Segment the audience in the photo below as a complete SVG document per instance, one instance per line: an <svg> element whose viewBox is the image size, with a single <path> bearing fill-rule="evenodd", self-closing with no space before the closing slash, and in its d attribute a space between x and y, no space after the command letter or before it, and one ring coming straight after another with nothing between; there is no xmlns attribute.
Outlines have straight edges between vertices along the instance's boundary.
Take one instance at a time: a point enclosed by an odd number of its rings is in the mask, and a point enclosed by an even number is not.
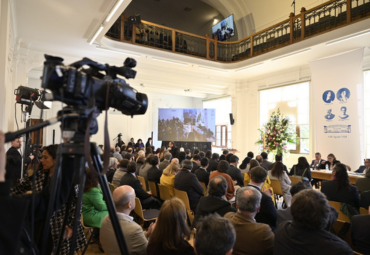
<svg viewBox="0 0 370 255"><path fill-rule="evenodd" d="M180 154L178 147L177 148L174 142L169 142L169 148L171 155L172 153L172 158L178 158L179 156L179 152Z"/></svg>
<svg viewBox="0 0 370 255"><path fill-rule="evenodd" d="M200 159L204 158L205 157L205 153L202 151L199 152Z"/></svg>
<svg viewBox="0 0 370 255"><path fill-rule="evenodd" d="M241 187L245 186L244 185L244 177L241 172L241 170L237 168L237 166L239 162L239 158L235 155L233 155L230 159L230 163L229 167L227 171L227 174L231 177L233 181L236 181L236 185L238 185Z"/></svg>
<svg viewBox="0 0 370 255"><path fill-rule="evenodd" d="M150 225L147 232L145 234L140 225L133 221L133 219L130 215L131 211L135 209L135 193L133 188L129 186L125 185L114 190L113 195L113 199L116 209L117 215L124 237L128 250L128 254L136 254L145 255L148 241L147 240L150 236L152 232L154 226ZM107 215L103 220L101 227L100 234L100 240L106 255L112 255L121 254L117 241L110 217Z"/></svg>
<svg viewBox="0 0 370 255"><path fill-rule="evenodd" d="M283 160L283 158L282 154L276 154L275 157L275 161L274 165L276 162L282 162ZM285 170L288 175L288 171L286 165L284 165L284 172ZM307 165L308 163L306 159ZM268 170L270 170L273 168L271 167L272 168Z"/></svg>
<svg viewBox="0 0 370 255"><path fill-rule="evenodd" d="M166 152L164 155L164 160L160 163L159 168L162 171L169 165L171 160L172 156L170 152Z"/></svg>
<svg viewBox="0 0 370 255"><path fill-rule="evenodd" d="M225 217L229 219L234 226L236 233L236 241L233 250L233 254L273 254L274 234L268 224L258 223L255 221L255 217L259 210L262 197L262 193L252 187L246 187L238 189L237 194L236 205L238 209L237 213L231 212L226 214Z"/></svg>
<svg viewBox="0 0 370 255"><path fill-rule="evenodd" d="M201 222L197 223L197 231L195 236L193 242L195 249L197 255L231 255L233 251L233 247L235 242L236 236L235 231L232 225L228 219L223 218L216 214L211 214L204 217Z"/></svg>
<svg viewBox="0 0 370 255"><path fill-rule="evenodd" d="M254 158L254 153L251 151L250 150L247 154L247 158L248 157L252 159Z"/></svg>
<svg viewBox="0 0 370 255"><path fill-rule="evenodd" d="M137 143L135 144L135 148L144 148L144 143L143 145L142 139L138 139Z"/></svg>
<svg viewBox="0 0 370 255"><path fill-rule="evenodd" d="M329 201L334 201L344 203L353 207L358 210L360 206L360 200L358 190L355 186L350 184L346 165L339 163L335 165L332 173L333 177L333 181L323 181L322 183L321 192L324 193Z"/></svg>
<svg viewBox="0 0 370 255"><path fill-rule="evenodd" d="M184 191L187 193L191 210L195 211L200 198L201 197L202 197L204 191L196 176L190 172L193 167L193 164L191 160L184 160L182 164L182 168L178 174L176 174L175 179L174 188L178 190Z"/></svg>
<svg viewBox="0 0 370 255"><path fill-rule="evenodd" d="M127 171L127 166L129 162L127 159L124 159L119 162L118 169L116 170L112 179L112 183L115 187L116 188L120 186L120 184L122 177Z"/></svg>
<svg viewBox="0 0 370 255"><path fill-rule="evenodd" d="M152 139L153 138L149 137L145 145L146 149L148 147L151 147Z"/></svg>
<svg viewBox="0 0 370 255"><path fill-rule="evenodd" d="M159 254L164 255L170 254L185 255L189 254L191 255L195 255L194 249L187 241L190 237L190 232L189 228L187 224L187 215L186 211L185 206L182 201L178 198L175 197L165 201L159 213L154 230L149 240L147 248L147 255L155 255Z"/></svg>
<svg viewBox="0 0 370 255"><path fill-rule="evenodd" d="M196 173L195 172L200 166L201 156L200 158L199 154L195 154L197 155L194 155L192 159L193 165L193 167L191 171L192 173Z"/></svg>
<svg viewBox="0 0 370 255"><path fill-rule="evenodd" d="M145 157L149 157L152 153L153 155L153 151L151 147L146 147L145 150Z"/></svg>
<svg viewBox="0 0 370 255"><path fill-rule="evenodd" d="M205 157L209 160L211 160L212 156L212 151L211 150L207 150L205 154Z"/></svg>
<svg viewBox="0 0 370 255"><path fill-rule="evenodd" d="M299 157L298 160L298 164L294 165L290 171L288 175L302 177L300 178L304 181L310 182L311 180L311 172L309 164L307 161L308 160L304 157Z"/></svg>
<svg viewBox="0 0 370 255"><path fill-rule="evenodd" d="M247 171L247 167L250 162L251 158L247 157L246 156L242 162L242 164L238 167L240 168L242 173L246 173Z"/></svg>
<svg viewBox="0 0 370 255"><path fill-rule="evenodd" d="M262 156L262 161L261 165L263 165L267 170L271 170L272 168L273 163L269 161L268 160L268 154L266 152L262 152L260 155Z"/></svg>
<svg viewBox="0 0 370 255"><path fill-rule="evenodd" d="M159 159L156 155L152 155L150 158L150 160L151 168L148 169L147 176L148 181L154 182L156 186L158 197L159 195L159 190L158 185L160 182L160 178L162 174L162 171L158 168L160 161L159 163Z"/></svg>
<svg viewBox="0 0 370 255"><path fill-rule="evenodd" d="M150 163L151 159L151 155L149 155L146 159L144 164L142 166L139 171L139 176L143 177L144 178L146 183L146 187L148 187L148 181L147 176L148 170L153 166Z"/></svg>
<svg viewBox="0 0 370 255"><path fill-rule="evenodd" d="M181 165L182 161L183 163L183 160L187 159L186 154L185 156L185 152L179 152L178 157L178 159ZM190 161L190 158L189 159Z"/></svg>
<svg viewBox="0 0 370 255"><path fill-rule="evenodd" d="M113 155L113 157L117 159L118 161L123 159L122 155L120 153L120 147L115 147Z"/></svg>
<svg viewBox="0 0 370 255"><path fill-rule="evenodd" d="M205 185L206 186L208 185L210 173L208 172L207 171L207 167L208 169L209 162L208 158L205 157L201 159L200 166L195 172L194 174L195 174L199 181L199 182L203 182Z"/></svg>
<svg viewBox="0 0 370 255"><path fill-rule="evenodd" d="M284 200L287 206L290 207L291 203L291 199L290 188L291 181L287 174L284 170L284 166L282 162L276 162L273 166L271 170L268 171L268 175L271 180L279 180L283 194Z"/></svg>
<svg viewBox="0 0 370 255"><path fill-rule="evenodd" d="M212 172L210 175L209 179L211 179L217 176L221 176L225 178L228 184L228 187L226 195L226 199L229 200L233 199L235 191L234 182L228 174L226 173L229 167L229 163L225 160L221 160L218 165L218 170Z"/></svg>
<svg viewBox="0 0 370 255"><path fill-rule="evenodd" d="M270 169L267 169L263 164L262 166L263 160L263 159L261 155L257 155L256 158L256 159L259 163L262 168L263 168L267 171Z"/></svg>
<svg viewBox="0 0 370 255"><path fill-rule="evenodd" d="M217 176L209 181L208 188L208 196L202 197L200 199L197 207L195 212L195 216L193 222L193 226L196 226L196 224L200 219L200 218L209 214L216 213L222 216L229 212L236 212L236 208L231 206L231 204L223 198L226 194L227 189L228 185L226 179L221 176Z"/></svg>
<svg viewBox="0 0 370 255"><path fill-rule="evenodd" d="M140 175L139 173L140 169L145 163L145 157L139 156L136 161L137 164L136 175Z"/></svg>
<svg viewBox="0 0 370 255"><path fill-rule="evenodd" d="M191 158L191 153L190 149L186 149L185 152L186 156L185 159L187 159L191 160L192 156Z"/></svg>
<svg viewBox="0 0 370 255"><path fill-rule="evenodd" d="M175 197L174 192L175 176L180 170L181 169L179 164L175 161L176 162L171 162L163 171L163 173L160 178L160 184L168 187L171 197Z"/></svg>
<svg viewBox="0 0 370 255"><path fill-rule="evenodd" d="M233 155L234 154L230 153L226 156L226 160L229 164L230 163L230 159Z"/></svg>
<svg viewBox="0 0 370 255"><path fill-rule="evenodd" d="M209 165L207 169L208 172L211 172L217 170L217 168L219 160L219 155L218 153L214 153L213 152L212 157L209 161Z"/></svg>
<svg viewBox="0 0 370 255"><path fill-rule="evenodd" d="M353 251L347 243L338 237L325 230L330 213L330 208L325 195L317 191L311 189L307 189L301 191L294 196L291 208L291 213L293 218L292 222L287 221L281 224L275 232L274 251L274 255L299 254L329 254L333 255L338 254L353 254Z"/></svg>
<svg viewBox="0 0 370 255"><path fill-rule="evenodd" d="M370 232L370 215L355 215L352 217L351 226L351 233L352 243L354 246L356 251L363 254L370 254L370 238L369 240Z"/></svg>
<svg viewBox="0 0 370 255"><path fill-rule="evenodd" d="M107 174L106 172L107 181L111 183L113 179L113 177L117 169L118 163L118 162L117 158L113 157L110 157L108 169Z"/></svg>
<svg viewBox="0 0 370 255"><path fill-rule="evenodd" d="M220 156L219 161L224 160L226 160L226 156L230 153L229 152L228 150L223 150L223 154Z"/></svg>

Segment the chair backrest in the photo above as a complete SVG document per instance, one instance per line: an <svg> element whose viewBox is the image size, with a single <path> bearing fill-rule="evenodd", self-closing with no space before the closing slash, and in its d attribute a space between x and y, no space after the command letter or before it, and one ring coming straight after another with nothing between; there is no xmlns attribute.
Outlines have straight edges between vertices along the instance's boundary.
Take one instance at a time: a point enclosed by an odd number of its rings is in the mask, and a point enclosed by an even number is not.
<svg viewBox="0 0 370 255"><path fill-rule="evenodd" d="M366 209L362 207L360 207L360 214L363 215L368 215L369 213L370 212Z"/></svg>
<svg viewBox="0 0 370 255"><path fill-rule="evenodd" d="M148 181L149 188L151 192L154 197L158 197L156 183L151 181Z"/></svg>
<svg viewBox="0 0 370 255"><path fill-rule="evenodd" d="M135 197L135 206L134 211L141 219L145 220L144 217L142 208L141 203L139 198Z"/></svg>
<svg viewBox="0 0 370 255"><path fill-rule="evenodd" d="M159 189L160 193L160 198L163 200L167 200L171 198L170 191L169 193L169 188L167 186L160 184L158 184Z"/></svg>
<svg viewBox="0 0 370 255"><path fill-rule="evenodd" d="M142 185L143 190L146 191L147 191L146 182L145 183L145 178L141 176L137 176L137 177L141 183Z"/></svg>
<svg viewBox="0 0 370 255"><path fill-rule="evenodd" d="M293 186L293 185L302 181L302 178L301 177L293 176L289 176L289 177L291 181L291 186Z"/></svg>
<svg viewBox="0 0 370 255"><path fill-rule="evenodd" d="M280 182L281 181L277 180L271 179L271 184L270 184L273 189L274 193L278 195L281 195L282 197L283 194Z"/></svg>
<svg viewBox="0 0 370 255"><path fill-rule="evenodd" d="M370 178L358 178L356 181L356 186L358 189L359 193L363 192L364 191L370 190Z"/></svg>
<svg viewBox="0 0 370 255"><path fill-rule="evenodd" d="M111 193L113 194L114 190L115 190L115 186L113 184L108 182Z"/></svg>
<svg viewBox="0 0 370 255"><path fill-rule="evenodd" d="M83 215L81 212L81 217L80 218L81 224L84 229L90 229L93 227L85 226L84 223L83 219Z"/></svg>
<svg viewBox="0 0 370 255"><path fill-rule="evenodd" d="M341 204L338 202L332 201L328 201L331 206L335 208L339 215L338 216L337 221L347 222L350 223L350 220L348 216L343 213L340 209L341 208Z"/></svg>
<svg viewBox="0 0 370 255"><path fill-rule="evenodd" d="M188 196L186 192L184 191L179 190L175 189L174 190L175 196L179 198L181 200L182 200L187 210L191 210L190 207Z"/></svg>
<svg viewBox="0 0 370 255"><path fill-rule="evenodd" d="M206 186L204 182L200 182L200 183L204 190L204 196L207 196L208 195L208 191Z"/></svg>
<svg viewBox="0 0 370 255"><path fill-rule="evenodd" d="M244 173L244 186L247 186L248 185L250 181L250 177L248 173Z"/></svg>

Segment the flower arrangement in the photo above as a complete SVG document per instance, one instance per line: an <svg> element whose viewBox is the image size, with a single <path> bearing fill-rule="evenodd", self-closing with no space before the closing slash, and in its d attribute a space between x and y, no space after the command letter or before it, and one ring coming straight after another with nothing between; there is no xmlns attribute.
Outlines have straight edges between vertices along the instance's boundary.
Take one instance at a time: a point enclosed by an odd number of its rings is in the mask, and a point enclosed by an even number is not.
<svg viewBox="0 0 370 255"><path fill-rule="evenodd" d="M264 124L262 128L258 129L261 138L255 143L261 145L260 149L268 153L273 153L274 155L282 153L283 155L289 154L288 144L296 143L296 132L293 127L288 124L290 124L289 119L282 114L278 108L277 113L273 112L269 121L265 124Z"/></svg>

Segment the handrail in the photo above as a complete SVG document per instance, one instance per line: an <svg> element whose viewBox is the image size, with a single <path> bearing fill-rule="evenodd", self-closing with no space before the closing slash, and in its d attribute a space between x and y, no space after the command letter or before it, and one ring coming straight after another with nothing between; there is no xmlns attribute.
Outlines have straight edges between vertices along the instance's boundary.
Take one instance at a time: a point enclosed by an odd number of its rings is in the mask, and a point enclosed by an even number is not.
<svg viewBox="0 0 370 255"><path fill-rule="evenodd" d="M231 62L240 61L295 43L299 42L308 38L322 34L368 18L370 17L370 0L363 0L360 2L357 0L331 0L307 10L303 6L299 14L295 15L291 13L289 18L262 30L237 41L230 42L218 41L217 37L211 38L207 33L206 37L146 21L142 21L141 24L136 25L128 24L126 15L122 14L105 36L111 39L127 43L169 51L179 54L183 54L214 61L225 62Z"/></svg>

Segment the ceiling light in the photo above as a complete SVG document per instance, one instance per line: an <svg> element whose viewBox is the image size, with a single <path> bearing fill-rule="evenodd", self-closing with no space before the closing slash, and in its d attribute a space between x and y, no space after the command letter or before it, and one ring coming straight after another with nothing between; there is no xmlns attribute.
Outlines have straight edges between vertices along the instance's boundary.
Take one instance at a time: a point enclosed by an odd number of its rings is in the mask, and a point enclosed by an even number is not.
<svg viewBox="0 0 370 255"><path fill-rule="evenodd" d="M258 64L246 67L241 69L235 70L235 72L239 72L249 69L259 66L263 65L265 63L261 62L263 63L258 63Z"/></svg>
<svg viewBox="0 0 370 255"><path fill-rule="evenodd" d="M138 54L129 52L122 51L111 49L106 48L101 46L96 46L96 49L110 52L123 54L135 56L139 57L142 55Z"/></svg>
<svg viewBox="0 0 370 255"><path fill-rule="evenodd" d="M310 48L300 51L290 54L280 57L273 59L270 61L275 61L283 59L297 55L307 52L311 51L311 49Z"/></svg>
<svg viewBox="0 0 370 255"><path fill-rule="evenodd" d="M152 60L163 62L174 64L175 64L183 66L188 66L188 64L179 62L172 61L156 58L152 58Z"/></svg>
<svg viewBox="0 0 370 255"><path fill-rule="evenodd" d="M123 2L125 0L119 0L115 5L111 11L108 15L106 19L106 22L110 22L109 21L112 17L119 7Z"/></svg>
<svg viewBox="0 0 370 255"><path fill-rule="evenodd" d="M210 68L205 67L201 67L200 65L199 69L208 70L219 72L223 73L227 73L227 71Z"/></svg>
<svg viewBox="0 0 370 255"><path fill-rule="evenodd" d="M325 44L327 46L328 46L338 43L349 40L355 38L365 35L370 34L370 31L369 30L358 34L356 34L352 36L347 37L332 41Z"/></svg>
<svg viewBox="0 0 370 255"><path fill-rule="evenodd" d="M95 34L89 43L90 45L95 41L98 36L102 31L104 27L101 25L98 30L97 30Z"/></svg>

